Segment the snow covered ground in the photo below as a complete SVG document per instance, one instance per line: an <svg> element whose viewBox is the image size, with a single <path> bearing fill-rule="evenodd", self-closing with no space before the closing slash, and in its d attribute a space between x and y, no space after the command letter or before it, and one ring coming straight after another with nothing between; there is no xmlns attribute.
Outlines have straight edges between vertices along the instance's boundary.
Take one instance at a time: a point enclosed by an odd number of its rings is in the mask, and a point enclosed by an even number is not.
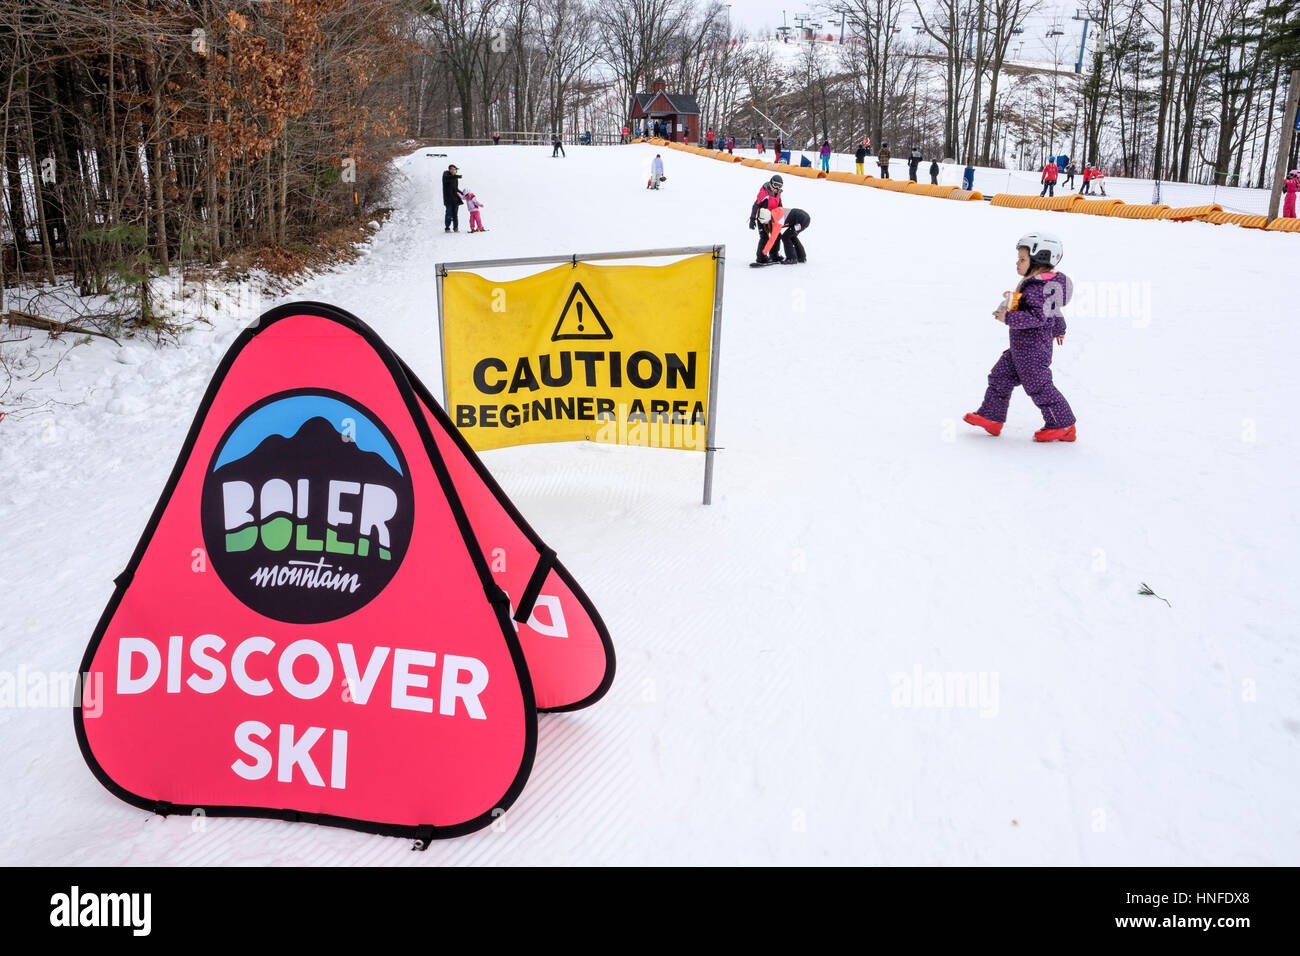
<svg viewBox="0 0 1300 956"><path fill-rule="evenodd" d="M307 282L288 296L336 303L372 324L436 392L440 386L433 265L436 261L718 243L728 244L714 505L699 505L702 455L580 443L488 451L486 463L600 608L619 654L619 674L608 696L588 711L542 716L535 771L501 826L411 854L407 841L276 821L155 818L111 797L81 761L68 708L40 704L35 689L74 669L155 502L210 374L242 324L275 302L233 298L175 348L99 341L76 348L47 388L65 404L0 423L0 671L29 688L0 707L0 860L23 864L1164 864L1296 864L1300 859L1296 814L1300 597L1292 579L1300 558L1295 298L1300 237L1195 223L1137 222L987 207L812 180L789 182L788 202L811 213L807 265L752 270L748 208L767 173L665 150L666 188L643 189L652 146L571 148L565 160L533 147L420 150L401 160L396 211L358 262ZM1053 368L1080 421L1077 444L1034 444L1037 410L1018 392L1006 430L996 440L963 424L1008 336L989 314L1014 278L1015 239L1030 228L1060 233L1077 293ZM443 234L439 175L454 160L484 203L485 235ZM1143 581L1171 603L1137 593Z"/></svg>

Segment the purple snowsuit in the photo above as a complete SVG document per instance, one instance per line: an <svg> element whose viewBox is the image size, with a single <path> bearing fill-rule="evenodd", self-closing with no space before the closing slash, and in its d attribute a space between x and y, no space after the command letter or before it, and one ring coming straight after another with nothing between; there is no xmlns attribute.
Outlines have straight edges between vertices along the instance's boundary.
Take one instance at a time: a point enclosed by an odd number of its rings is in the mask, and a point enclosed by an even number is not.
<svg viewBox="0 0 1300 956"><path fill-rule="evenodd" d="M986 394L977 414L996 422L1005 422L1011 394L1016 385L1021 385L1043 414L1046 428L1065 428L1077 422L1069 404L1053 383L1050 367L1054 337L1065 333L1066 327L1062 309L1072 296L1072 284L1064 273L1041 273L1020 282L1017 309L1006 312L1006 323L1009 329L1010 348L1004 352L989 374Z"/></svg>

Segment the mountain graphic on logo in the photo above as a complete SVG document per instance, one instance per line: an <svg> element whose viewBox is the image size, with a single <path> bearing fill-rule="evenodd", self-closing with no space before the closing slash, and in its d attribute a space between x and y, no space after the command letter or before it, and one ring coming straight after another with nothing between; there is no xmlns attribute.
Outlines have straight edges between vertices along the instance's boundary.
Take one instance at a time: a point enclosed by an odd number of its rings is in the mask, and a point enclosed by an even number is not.
<svg viewBox="0 0 1300 956"><path fill-rule="evenodd" d="M247 452L232 458L231 444L240 452L253 441L256 433L245 427L261 409L241 420L218 452L203 487L200 519L210 561L223 582L248 607L279 620L308 624L337 618L358 609L378 594L395 574L409 544L415 517L411 479L386 436L362 413L353 409L351 422L364 421L368 427L367 443L376 450L360 448L352 433L321 416L308 417L289 437L273 427Z"/></svg>
<svg viewBox="0 0 1300 956"><path fill-rule="evenodd" d="M357 476L348 480L392 481L401 475L400 469L396 469L377 452L363 450L347 435L329 421L320 417L313 417L304 422L292 437L269 433L250 453L216 468L213 475L223 480L231 480L232 476L253 480L262 475L272 476L283 470L285 462L304 463L328 463L333 470L346 470L348 474Z"/></svg>

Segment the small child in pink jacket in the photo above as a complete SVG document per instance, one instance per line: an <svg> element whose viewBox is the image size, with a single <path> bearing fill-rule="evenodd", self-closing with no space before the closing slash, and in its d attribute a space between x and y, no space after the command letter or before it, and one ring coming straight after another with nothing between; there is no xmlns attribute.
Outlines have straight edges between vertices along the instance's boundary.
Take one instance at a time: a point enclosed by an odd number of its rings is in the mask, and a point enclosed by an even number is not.
<svg viewBox="0 0 1300 956"><path fill-rule="evenodd" d="M466 204L466 208L469 213L470 232L486 231L482 223L481 216L479 210L485 205L478 200L473 192L466 192L463 194Z"/></svg>

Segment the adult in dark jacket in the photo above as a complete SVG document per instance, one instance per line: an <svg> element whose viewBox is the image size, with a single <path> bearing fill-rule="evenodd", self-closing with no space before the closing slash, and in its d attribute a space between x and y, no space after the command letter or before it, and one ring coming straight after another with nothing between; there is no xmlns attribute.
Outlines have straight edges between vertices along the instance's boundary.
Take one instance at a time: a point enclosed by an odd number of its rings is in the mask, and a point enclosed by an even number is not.
<svg viewBox="0 0 1300 956"><path fill-rule="evenodd" d="M913 147L909 157L908 165L909 167L909 179L914 182L918 181L917 177L919 165L923 158L922 154L918 147Z"/></svg>
<svg viewBox="0 0 1300 956"><path fill-rule="evenodd" d="M864 145L859 145L855 152L856 174L860 175L864 175L864 167L865 159L868 154L868 148Z"/></svg>
<svg viewBox="0 0 1300 956"><path fill-rule="evenodd" d="M810 224L810 216L802 209L794 208L786 211L784 219L784 227L780 235L780 239L787 264L800 263L806 262L806 252L800 240L801 234L807 230Z"/></svg>
<svg viewBox="0 0 1300 956"><path fill-rule="evenodd" d="M889 145L886 141L882 146L878 154L878 162L880 169L880 178L889 179L889 162L891 157L891 153L889 149Z"/></svg>
<svg viewBox="0 0 1300 956"><path fill-rule="evenodd" d="M937 159L933 159L930 168L931 184L938 185L938 178L940 170Z"/></svg>
<svg viewBox="0 0 1300 956"><path fill-rule="evenodd" d="M442 180L443 194L443 200L446 211L445 218L445 231L458 231L458 208L463 202L459 189L459 183L460 175L457 167L453 164L444 172Z"/></svg>

